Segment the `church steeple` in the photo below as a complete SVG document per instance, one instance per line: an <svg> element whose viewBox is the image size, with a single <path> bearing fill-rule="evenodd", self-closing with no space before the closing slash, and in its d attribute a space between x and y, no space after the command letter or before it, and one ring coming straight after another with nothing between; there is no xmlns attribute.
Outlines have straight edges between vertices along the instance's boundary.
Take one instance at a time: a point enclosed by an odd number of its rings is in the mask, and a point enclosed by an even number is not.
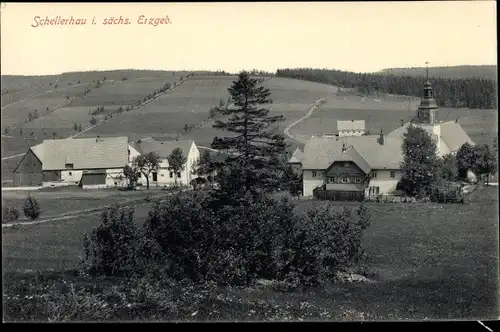
<svg viewBox="0 0 500 332"><path fill-rule="evenodd" d="M426 81L424 85L423 98L422 96L421 101L417 111L417 121L421 123L425 123L432 124L437 121L436 117L437 109L438 107L434 98L434 91L432 85L429 80L428 73L428 67L426 67ZM426 66L429 64L426 62Z"/></svg>

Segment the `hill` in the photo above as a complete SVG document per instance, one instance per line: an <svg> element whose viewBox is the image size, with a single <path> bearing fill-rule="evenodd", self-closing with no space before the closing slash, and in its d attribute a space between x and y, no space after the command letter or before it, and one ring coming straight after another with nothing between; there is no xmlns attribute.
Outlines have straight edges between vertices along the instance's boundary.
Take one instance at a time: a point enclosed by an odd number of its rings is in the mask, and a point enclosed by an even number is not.
<svg viewBox="0 0 500 332"><path fill-rule="evenodd" d="M456 79L479 78L497 81L497 65L489 65L473 66L465 65L463 66L433 67L429 67L429 75L433 77L438 77L448 79ZM413 67L411 68L390 68L384 69L376 73L400 76L426 77L426 67Z"/></svg>
<svg viewBox="0 0 500 332"><path fill-rule="evenodd" d="M292 78L335 85L340 87L353 89L357 94L365 96L377 96L377 98L382 94L392 94L421 97L423 93L423 85L425 82L425 77L403 76L375 73L370 74L366 73L358 73L326 69L302 68L277 69L276 76ZM448 79L439 77L435 77L431 80L434 87L437 105L441 107L448 107L484 109L496 109L497 105L496 94L497 86L496 81L481 78L467 79Z"/></svg>

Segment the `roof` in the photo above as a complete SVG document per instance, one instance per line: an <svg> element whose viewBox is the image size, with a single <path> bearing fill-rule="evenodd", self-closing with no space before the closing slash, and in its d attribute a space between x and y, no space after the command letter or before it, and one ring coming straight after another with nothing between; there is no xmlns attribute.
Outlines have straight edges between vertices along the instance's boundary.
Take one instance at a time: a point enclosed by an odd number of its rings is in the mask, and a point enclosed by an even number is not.
<svg viewBox="0 0 500 332"><path fill-rule="evenodd" d="M452 121L447 121L449 122L438 123L440 126L441 139L444 141L451 151L456 151L466 142L474 146L474 143L458 122ZM396 129L387 135L390 136L398 137L402 138L404 133L406 133L408 127L411 123L406 123L406 124ZM418 126L426 130L429 134L433 135L432 125L427 126L416 123L414 123L414 126Z"/></svg>
<svg viewBox="0 0 500 332"><path fill-rule="evenodd" d="M149 137L144 139L139 142L134 142L130 144L142 154L146 154L151 152L155 152L159 154L161 158L167 158L172 152L176 148L181 148L184 156L187 157L189 154L192 144L195 142L191 140L165 141L158 141Z"/></svg>
<svg viewBox="0 0 500 332"><path fill-rule="evenodd" d="M365 121L363 120L338 120L337 123L337 129L340 131L359 130L365 130Z"/></svg>
<svg viewBox="0 0 500 332"><path fill-rule="evenodd" d="M288 163L301 163L303 159L304 153L301 151L299 147L297 147L295 151L289 160Z"/></svg>
<svg viewBox="0 0 500 332"><path fill-rule="evenodd" d="M468 143L474 146L474 143L458 122L453 121L449 121L441 124L441 137L443 141L447 144L451 151L455 151L459 149L464 143Z"/></svg>
<svg viewBox="0 0 500 332"><path fill-rule="evenodd" d="M403 160L402 147L402 139L398 137L390 137L384 134L384 145L378 142L380 135L366 135L364 136L350 136L341 138L337 137L313 137L306 145L304 150L303 169L327 169L334 161L349 158L365 171L369 167L372 169L399 169L400 165ZM343 157L342 148L344 143L347 148Z"/></svg>
<svg viewBox="0 0 500 332"><path fill-rule="evenodd" d="M65 165L68 163L73 163L73 169L93 169L120 168L125 166L128 162L128 137L107 137L105 138L75 138L52 140L44 140L41 147L33 147L34 153L38 155L43 155L42 162L42 170L59 170L66 169Z"/></svg>
<svg viewBox="0 0 500 332"><path fill-rule="evenodd" d="M31 150L40 161L43 161L43 143L41 143L37 145L30 148Z"/></svg>

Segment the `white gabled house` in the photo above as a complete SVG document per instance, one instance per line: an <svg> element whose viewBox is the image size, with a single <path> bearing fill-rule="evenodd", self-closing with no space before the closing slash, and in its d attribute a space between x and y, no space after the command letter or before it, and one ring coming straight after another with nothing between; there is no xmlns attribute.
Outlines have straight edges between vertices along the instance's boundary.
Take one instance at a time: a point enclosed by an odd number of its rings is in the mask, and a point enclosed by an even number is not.
<svg viewBox="0 0 500 332"><path fill-rule="evenodd" d="M192 173L200 157L200 153L194 141L190 140L166 141L158 141L151 138L144 138L142 140L130 143L130 165L136 156L152 152L156 152L160 157L160 165L157 171L154 171L150 174L149 179L150 186L167 186L174 185L177 180L177 185L189 185L192 179L198 177ZM175 174L168 169L168 157L175 148L180 148L183 154L187 159L183 169L179 174ZM138 182L145 186L146 180L142 174Z"/></svg>
<svg viewBox="0 0 500 332"><path fill-rule="evenodd" d="M360 130L356 132L355 128L361 129L365 125L339 126L339 135L335 137L329 136L317 137L313 136L305 146L303 155L297 152L288 163L295 165L301 165L303 173L303 196L313 196L316 187L331 192L338 197L344 196L350 199L361 199L391 193L403 176L400 167L403 161L403 155L402 151L403 137L410 123L406 123L388 134L372 135L362 135ZM431 83L427 82L424 86L424 94L412 124L426 130L436 142L438 156L442 157L447 154L455 154L464 143L475 144L456 120L443 122L437 121L437 106L435 102ZM345 134L340 134L342 128Z"/></svg>

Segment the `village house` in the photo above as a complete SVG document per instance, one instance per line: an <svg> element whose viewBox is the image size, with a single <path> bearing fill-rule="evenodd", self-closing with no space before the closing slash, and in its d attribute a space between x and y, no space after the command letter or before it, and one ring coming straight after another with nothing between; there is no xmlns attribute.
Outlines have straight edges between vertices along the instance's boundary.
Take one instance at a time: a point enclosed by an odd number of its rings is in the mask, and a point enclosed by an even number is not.
<svg viewBox="0 0 500 332"><path fill-rule="evenodd" d="M400 166L403 161L402 145L403 141L403 134L407 131L410 122L385 135L382 131L379 135L340 135L340 129L337 137L326 136L320 137L313 136L305 146L302 160L298 160L299 152L288 161L297 166L299 161L303 172L303 196L312 196L317 188L330 192L331 196L339 200L358 200L383 194L388 194L394 191L402 176ZM465 143L474 144L470 138L457 121L438 122L437 117L437 107L434 97L432 85L427 81L424 86L424 93L415 118L410 121L414 126L418 126L429 132L437 144L437 154L441 157L449 153L455 153Z"/></svg>
<svg viewBox="0 0 500 332"><path fill-rule="evenodd" d="M337 123L338 136L342 137L347 136L358 136L365 135L366 131L365 125L365 121L363 120L338 120Z"/></svg>
<svg viewBox="0 0 500 332"><path fill-rule="evenodd" d="M146 154L152 152L156 152L160 157L160 164L158 169L150 174L149 179L150 186L168 186L173 185L177 182L178 185L187 185L197 176L193 174L193 172L200 157L200 153L194 141L190 140L164 141L158 141L149 137L135 142L131 142L130 157L130 161L140 154ZM183 170L175 175L172 171L168 170L168 157L173 151L177 147L182 150L183 156L187 158L186 163ZM143 174L142 174L138 182L145 186L146 180Z"/></svg>
<svg viewBox="0 0 500 332"><path fill-rule="evenodd" d="M125 182L121 175L124 166L129 163L128 151L129 146L127 137L110 137L98 138L76 138L45 140L39 145L31 147L14 170L14 183L18 186L38 186L49 187L79 185L85 188L99 188L119 186L124 186Z"/></svg>
<svg viewBox="0 0 500 332"><path fill-rule="evenodd" d="M139 142L129 142L128 137L118 137L76 138L45 140L41 144L31 147L14 170L14 185L19 186L41 186L46 187L69 186L80 186L85 189L92 189L114 187L126 187L129 181L123 176L123 169L125 165L132 165L133 159L139 155L154 152L159 153L161 161L158 171L150 173L150 185L159 186L167 186L175 183L177 177L177 184L188 184L194 176L192 172L195 164L199 158L199 152L194 141L156 141L151 138L146 138ZM187 159L184 170L176 176L169 171L167 158L176 147L180 147ZM142 174L139 183L143 184L147 183Z"/></svg>

